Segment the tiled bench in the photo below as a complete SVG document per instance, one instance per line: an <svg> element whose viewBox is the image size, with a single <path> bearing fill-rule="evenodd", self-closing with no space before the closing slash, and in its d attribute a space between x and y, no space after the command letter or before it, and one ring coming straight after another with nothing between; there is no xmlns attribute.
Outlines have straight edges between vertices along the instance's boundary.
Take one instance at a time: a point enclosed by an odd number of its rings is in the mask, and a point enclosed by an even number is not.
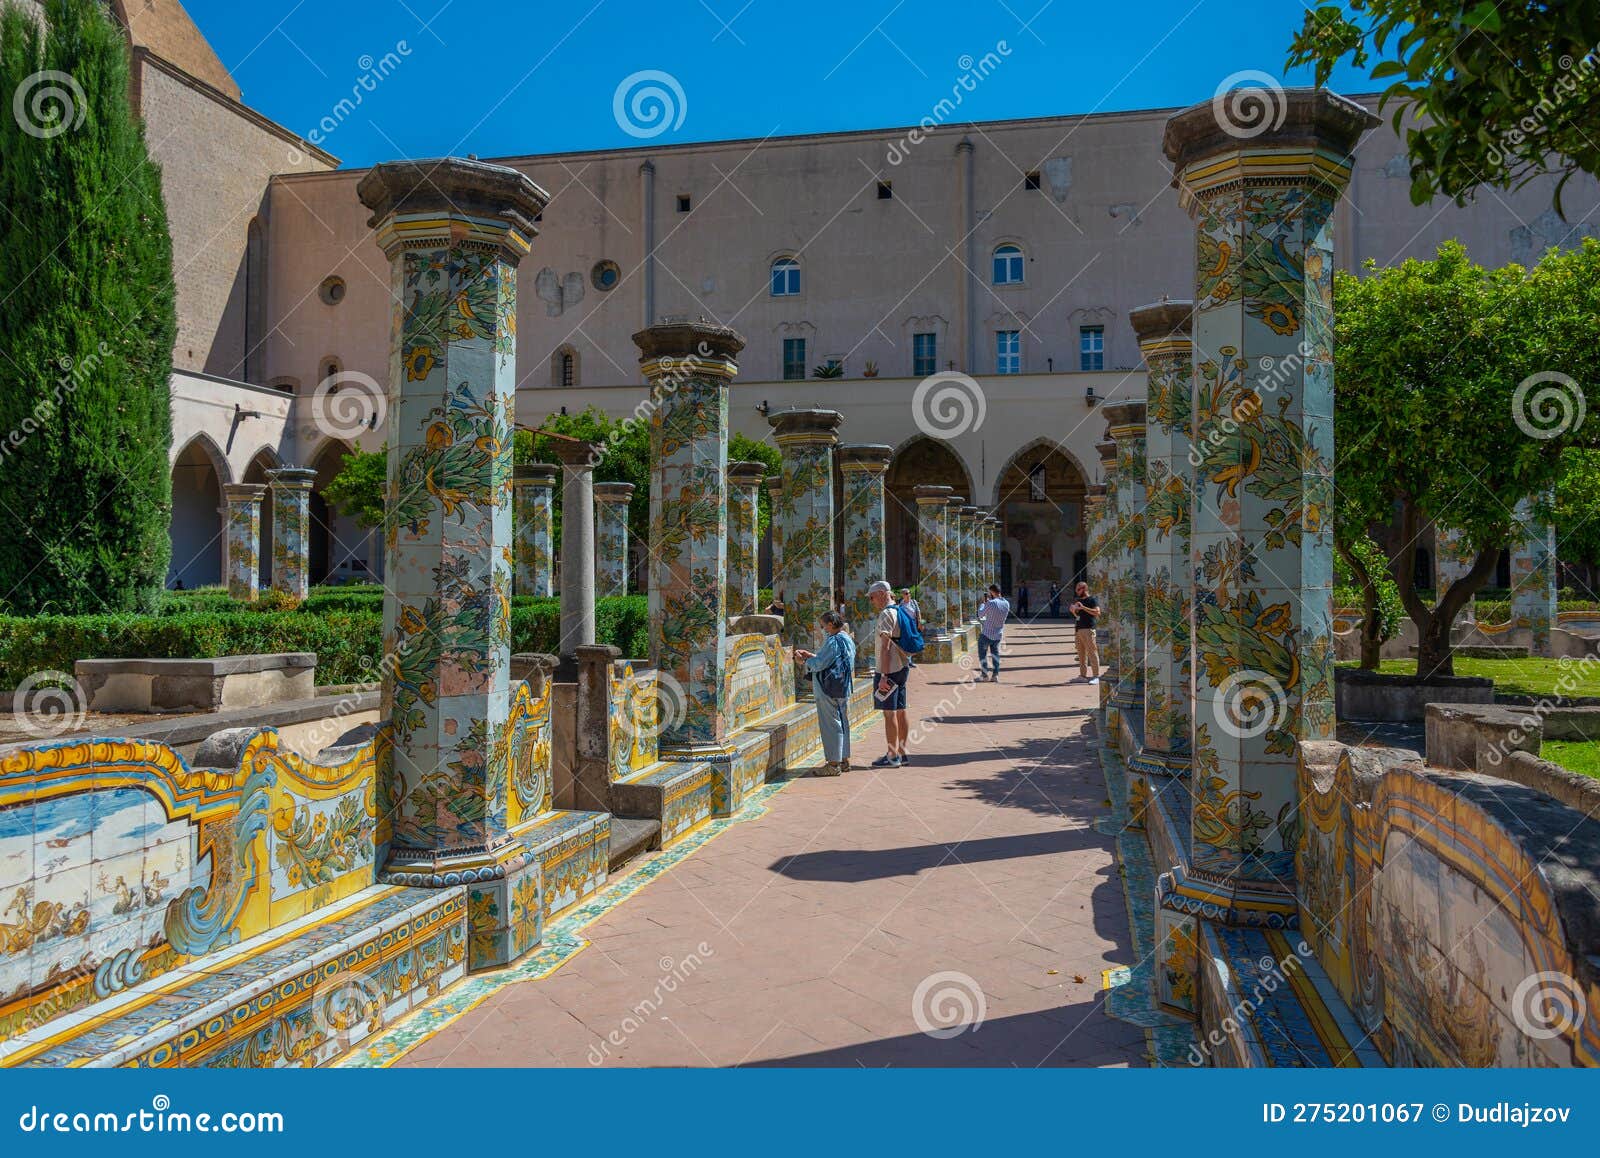
<svg viewBox="0 0 1600 1158"><path fill-rule="evenodd" d="M63 1015L0 1046L0 1064L30 1067L279 1067L323 1065L464 976L467 961L468 909L465 887L423 890L376 886L229 949L175 970L78 1013Z"/></svg>
<svg viewBox="0 0 1600 1158"><path fill-rule="evenodd" d="M714 772L711 764L703 762L659 762L611 785L613 805L618 815L659 819L661 824L660 842L663 848L712 817Z"/></svg>
<svg viewBox="0 0 1600 1158"><path fill-rule="evenodd" d="M562 810L545 813L531 824L516 831L516 836L529 847L543 865L543 904L545 920L604 886L609 873L611 815L606 813Z"/></svg>

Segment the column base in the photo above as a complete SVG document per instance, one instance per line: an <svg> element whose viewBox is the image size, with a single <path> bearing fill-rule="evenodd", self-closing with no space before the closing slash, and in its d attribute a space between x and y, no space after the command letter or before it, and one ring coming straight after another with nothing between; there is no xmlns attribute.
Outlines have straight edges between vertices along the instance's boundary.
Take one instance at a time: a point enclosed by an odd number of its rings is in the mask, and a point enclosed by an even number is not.
<svg viewBox="0 0 1600 1158"><path fill-rule="evenodd" d="M1142 748L1126 762L1130 772L1178 778L1189 778L1192 766L1192 759L1189 753L1178 754L1153 750L1148 748Z"/></svg>
<svg viewBox="0 0 1600 1158"><path fill-rule="evenodd" d="M540 944L544 914L542 864L522 842L513 839L495 850L454 856L392 854L379 875L379 883L420 888L443 888L466 885L468 905L468 970L473 972L504 967Z"/></svg>
<svg viewBox="0 0 1600 1158"><path fill-rule="evenodd" d="M1206 873L1180 864L1159 878L1157 888L1158 902L1162 908L1199 917L1211 922L1232 927L1281 930L1299 929L1299 911L1295 894L1276 882L1264 883Z"/></svg>

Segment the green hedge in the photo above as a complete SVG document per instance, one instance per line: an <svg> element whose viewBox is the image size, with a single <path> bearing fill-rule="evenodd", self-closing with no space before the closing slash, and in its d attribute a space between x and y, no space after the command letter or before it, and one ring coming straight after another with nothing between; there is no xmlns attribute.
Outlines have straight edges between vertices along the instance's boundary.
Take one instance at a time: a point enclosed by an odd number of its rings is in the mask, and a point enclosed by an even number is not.
<svg viewBox="0 0 1600 1158"><path fill-rule="evenodd" d="M251 611L234 604L226 611L184 611L165 608L163 615L117 615L0 617L0 688L15 688L33 673L46 670L72 672L75 661L88 658L213 658L227 655L311 651L319 655L316 676L318 684L346 684L370 679L382 647L381 597L377 608L338 609L334 598L319 601L322 609L311 611L316 592L300 610L279 612ZM644 595L598 599L596 606L597 640L618 646L630 659L648 656L648 600ZM555 653L559 644L560 607L558 598L517 601L511 619L513 650ZM370 599L370 593L355 592L351 597Z"/></svg>

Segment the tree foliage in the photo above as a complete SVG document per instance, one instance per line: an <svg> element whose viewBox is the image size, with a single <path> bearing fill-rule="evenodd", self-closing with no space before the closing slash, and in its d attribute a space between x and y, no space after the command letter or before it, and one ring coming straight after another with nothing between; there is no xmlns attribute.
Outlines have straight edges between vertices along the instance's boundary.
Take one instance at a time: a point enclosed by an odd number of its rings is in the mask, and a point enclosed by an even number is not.
<svg viewBox="0 0 1600 1158"><path fill-rule="evenodd" d="M379 527L383 521L387 483L387 447L374 451L365 451L357 447L342 457L340 470L320 492L321 496L342 515L352 519L360 527L370 529Z"/></svg>
<svg viewBox="0 0 1600 1158"><path fill-rule="evenodd" d="M129 104L129 66L124 38L96 0L46 0L44 30L18 7L8 4L0 14L0 207L0 421L0 605L19 614L149 610L164 587L170 556L170 372L176 325L172 256L159 170L149 158L141 126Z"/></svg>
<svg viewBox="0 0 1600 1158"><path fill-rule="evenodd" d="M1392 79L1381 100L1405 139L1411 162L1411 198L1418 205L1441 193L1463 204L1481 184L1508 190L1544 173L1561 173L1555 200L1559 211L1561 190L1575 173L1600 174L1600 62L1593 53L1600 42L1600 6L1590 1L1547 4L1508 4L1485 0L1439 5L1410 0L1352 0L1346 5L1321 5L1309 11L1288 55L1289 66L1314 65L1317 85L1326 84L1336 65L1347 57L1358 68L1377 58L1371 74L1377 80Z"/></svg>
<svg viewBox="0 0 1600 1158"><path fill-rule="evenodd" d="M1493 573L1500 550L1513 540L1516 503L1524 497L1547 495L1562 474L1562 453L1589 440L1595 429L1577 418L1600 400L1600 243L1590 241L1575 251L1551 254L1530 271L1514 265L1493 272L1472 264L1460 243L1446 242L1433 260L1413 260L1360 277L1341 273L1335 277L1336 438L1340 533L1348 539L1365 531L1382 547L1408 614L1418 626L1421 671L1451 671L1449 638L1456 615ZM1428 606L1414 586L1415 554L1430 524L1457 529L1477 560L1466 578ZM1535 376L1561 374L1554 383Z"/></svg>
<svg viewBox="0 0 1600 1158"><path fill-rule="evenodd" d="M1554 515L1558 558L1578 569L1591 596L1600 586L1596 575L1600 568L1600 451L1574 448L1564 454L1554 496Z"/></svg>

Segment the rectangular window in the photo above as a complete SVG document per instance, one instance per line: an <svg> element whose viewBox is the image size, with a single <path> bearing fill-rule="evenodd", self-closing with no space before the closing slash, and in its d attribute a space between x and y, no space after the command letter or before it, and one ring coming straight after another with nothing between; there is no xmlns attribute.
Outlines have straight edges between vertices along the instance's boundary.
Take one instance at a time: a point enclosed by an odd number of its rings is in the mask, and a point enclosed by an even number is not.
<svg viewBox="0 0 1600 1158"><path fill-rule="evenodd" d="M892 188L892 182L886 181L879 181L877 184L877 199L882 200L892 199L893 195Z"/></svg>
<svg viewBox="0 0 1600 1158"><path fill-rule="evenodd" d="M677 195L677 211L680 213L688 213L691 208L691 199L690 195Z"/></svg>
<svg viewBox="0 0 1600 1158"><path fill-rule="evenodd" d="M1104 326L1081 326L1079 332L1080 360L1080 369L1084 371L1104 371Z"/></svg>
<svg viewBox="0 0 1600 1158"><path fill-rule="evenodd" d="M996 331L996 373L1002 375L1019 374L1021 369L1020 360L1020 330Z"/></svg>
<svg viewBox="0 0 1600 1158"><path fill-rule="evenodd" d="M913 374L917 377L927 377L937 372L937 334L931 333L914 333L913 338Z"/></svg>
<svg viewBox="0 0 1600 1158"><path fill-rule="evenodd" d="M802 338L789 338L783 340L783 371L782 376L784 380L798 380L806 378L806 341Z"/></svg>
<svg viewBox="0 0 1600 1158"><path fill-rule="evenodd" d="M1025 174L1025 189L1030 191L1039 190L1041 186L1041 174L1037 171L1033 171Z"/></svg>

